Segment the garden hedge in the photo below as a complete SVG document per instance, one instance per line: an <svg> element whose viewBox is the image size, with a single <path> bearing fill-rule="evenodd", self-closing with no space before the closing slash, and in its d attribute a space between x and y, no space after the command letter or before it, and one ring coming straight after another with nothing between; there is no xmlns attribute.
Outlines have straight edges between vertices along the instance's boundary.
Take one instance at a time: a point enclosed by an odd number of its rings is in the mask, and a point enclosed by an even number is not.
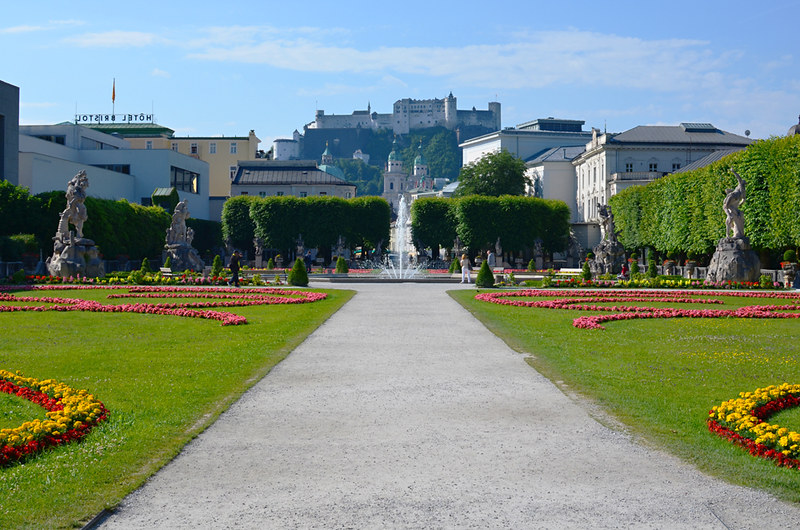
<svg viewBox="0 0 800 530"><path fill-rule="evenodd" d="M800 135L759 141L710 165L697 170L666 176L647 185L630 187L611 198L610 202L621 242L628 249L651 247L662 253L673 252L684 255L689 253L709 255L725 233L725 215L721 207L727 190L736 187L736 178L730 170L735 169L746 182L746 199L741 208L745 222L745 233L754 248L779 256L786 248L800 247Z"/></svg>

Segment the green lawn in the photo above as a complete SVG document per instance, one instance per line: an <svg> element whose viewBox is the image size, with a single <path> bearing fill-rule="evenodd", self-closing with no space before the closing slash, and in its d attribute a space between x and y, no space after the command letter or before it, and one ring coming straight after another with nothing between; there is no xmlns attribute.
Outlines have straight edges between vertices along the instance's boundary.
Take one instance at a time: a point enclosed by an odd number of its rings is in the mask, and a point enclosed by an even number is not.
<svg viewBox="0 0 800 530"><path fill-rule="evenodd" d="M352 291L329 291L327 300L307 304L262 306L222 309L248 317L248 325L222 326L215 320L126 313L101 314L85 312L0 313L0 367L38 379L55 379L77 389L87 389L106 405L110 418L94 429L84 441L63 446L27 460L24 464L0 468L0 528L65 528L80 526L103 509L114 505L178 453L182 447L209 424L352 296ZM18 397L0 393L0 428L13 428L26 419L45 416L42 409ZM107 291L17 293L21 296L53 296L94 299L106 303L128 303L124 300L106 301Z"/></svg>
<svg viewBox="0 0 800 530"><path fill-rule="evenodd" d="M774 384L800 382L800 321L789 319L654 319L607 322L603 331L573 328L573 318L592 314L584 311L503 306L474 300L476 291L462 291L449 293L514 349L530 355L529 364L568 392L575 392L597 403L643 442L664 448L709 473L735 483L763 489L792 502L800 502L800 471L781 468L767 460L754 457L708 431L706 421L709 408L746 391ZM800 432L800 410L790 409L775 416L770 421ZM708 306L714 309L731 308L747 305L788 302L724 298L725 306ZM644 303L639 305L654 306L659 304Z"/></svg>

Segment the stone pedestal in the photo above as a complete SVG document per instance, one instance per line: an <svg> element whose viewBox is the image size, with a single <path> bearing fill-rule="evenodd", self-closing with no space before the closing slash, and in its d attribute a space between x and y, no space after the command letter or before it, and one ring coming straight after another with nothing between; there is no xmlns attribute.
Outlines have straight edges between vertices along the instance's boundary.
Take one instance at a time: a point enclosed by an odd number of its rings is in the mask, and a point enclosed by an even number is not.
<svg viewBox="0 0 800 530"><path fill-rule="evenodd" d="M163 257L164 262L168 256L171 261L171 271L184 271L190 269L199 272L204 270L205 264L199 255L198 251L188 244L182 243L166 244Z"/></svg>
<svg viewBox="0 0 800 530"><path fill-rule="evenodd" d="M104 277L104 268L94 241L86 238L76 238L71 234L69 240L56 239L54 247L54 253L46 262L48 273L53 276L68 277L73 276Z"/></svg>
<svg viewBox="0 0 800 530"><path fill-rule="evenodd" d="M594 277L604 274L619 274L626 260L624 247L617 241L602 240L593 250L594 257L590 264L591 272Z"/></svg>
<svg viewBox="0 0 800 530"><path fill-rule="evenodd" d="M751 248L747 237L742 236L737 238L731 237L722 238L719 242L709 265L706 280L710 282L758 282L760 275L760 261L758 256Z"/></svg>

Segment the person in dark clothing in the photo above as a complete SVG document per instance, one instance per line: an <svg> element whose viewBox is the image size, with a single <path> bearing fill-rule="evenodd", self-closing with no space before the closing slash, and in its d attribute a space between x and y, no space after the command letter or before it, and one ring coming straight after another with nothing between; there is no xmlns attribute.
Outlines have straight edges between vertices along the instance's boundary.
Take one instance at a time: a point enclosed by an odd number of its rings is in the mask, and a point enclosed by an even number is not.
<svg viewBox="0 0 800 530"><path fill-rule="evenodd" d="M228 284L228 286L232 284L239 288L240 253L236 249L232 254L230 261L229 267L232 273L232 277Z"/></svg>

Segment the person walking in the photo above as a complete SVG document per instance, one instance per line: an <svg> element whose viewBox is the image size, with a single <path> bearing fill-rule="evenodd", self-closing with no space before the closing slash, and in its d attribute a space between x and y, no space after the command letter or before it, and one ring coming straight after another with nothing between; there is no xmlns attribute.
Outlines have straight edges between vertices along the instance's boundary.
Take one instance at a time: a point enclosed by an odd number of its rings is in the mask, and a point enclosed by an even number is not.
<svg viewBox="0 0 800 530"><path fill-rule="evenodd" d="M490 248L487 253L487 258L488 266L493 270L496 265L496 258L494 252Z"/></svg>
<svg viewBox="0 0 800 530"><path fill-rule="evenodd" d="M470 273L471 267L469 258L466 254L462 254L460 262L461 268L461 283L470 283Z"/></svg>
<svg viewBox="0 0 800 530"><path fill-rule="evenodd" d="M231 257L229 267L231 271L232 275L232 279L228 282L228 286L232 284L238 287L240 286L239 281L240 259L240 255L238 250L234 250L234 251Z"/></svg>

